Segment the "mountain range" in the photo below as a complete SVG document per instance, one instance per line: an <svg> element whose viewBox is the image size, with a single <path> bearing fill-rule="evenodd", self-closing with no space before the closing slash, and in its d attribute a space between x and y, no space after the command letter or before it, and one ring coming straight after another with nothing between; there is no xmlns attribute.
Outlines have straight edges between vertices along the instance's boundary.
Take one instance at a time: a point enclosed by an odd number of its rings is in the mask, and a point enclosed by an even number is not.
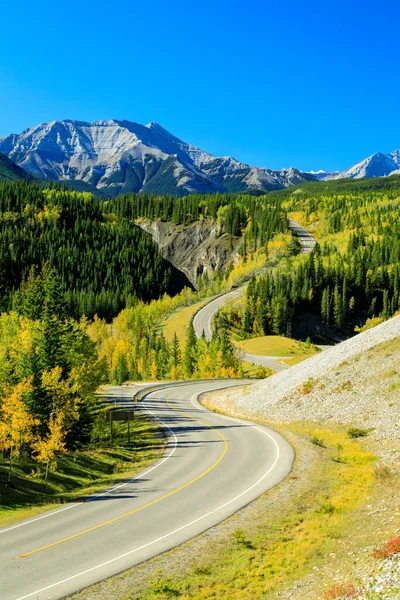
<svg viewBox="0 0 400 600"><path fill-rule="evenodd" d="M230 157L216 157L179 139L154 122L144 126L134 122L113 120L90 123L68 120L45 123L28 129L18 135L13 134L0 139L0 151L33 176L53 180L79 180L113 196L122 193L145 191L151 193L169 193L179 195L197 192L201 193L216 192L235 192L251 189L269 190L282 188L311 180L313 176L292 168L279 171L251 167Z"/></svg>
<svg viewBox="0 0 400 600"><path fill-rule="evenodd" d="M183 195L192 193L235 192L254 190L266 191L284 188L308 181L335 179L346 177L357 178L385 176L400 171L400 149L388 155L377 153L343 172L328 173L323 171L306 173L294 168L275 170L264 168L252 167L229 156L217 157L181 140L154 122L144 126L135 122L114 120L91 122L64 120L45 123L27 129L20 134L12 134L0 139L0 151L4 156L0 161L0 178L28 178L32 176L39 179L68 181L82 189L95 190L102 195L113 196L124 193L145 191L149 193Z"/></svg>

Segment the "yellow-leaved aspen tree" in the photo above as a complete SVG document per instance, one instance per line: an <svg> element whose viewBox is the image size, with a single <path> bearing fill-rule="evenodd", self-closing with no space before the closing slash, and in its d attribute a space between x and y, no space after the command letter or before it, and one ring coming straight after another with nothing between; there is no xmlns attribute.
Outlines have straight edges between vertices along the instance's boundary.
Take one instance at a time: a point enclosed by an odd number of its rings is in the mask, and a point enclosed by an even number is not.
<svg viewBox="0 0 400 600"><path fill-rule="evenodd" d="M47 492L48 480L48 472L50 466L56 464L56 457L58 453L65 452L66 448L64 440L65 435L64 424L65 419L63 412L58 412L57 414L53 413L50 416L48 427L48 433L43 437L39 437L33 442L32 447L36 460L45 466L45 488Z"/></svg>
<svg viewBox="0 0 400 600"><path fill-rule="evenodd" d="M26 378L7 391L1 401L0 410L0 450L5 451L9 451L9 463L8 482L10 482L12 477L12 471L14 458L19 456L22 446L31 442L33 438L33 428L39 424L39 420L34 418L31 414L25 400L26 396L33 392L32 378Z"/></svg>

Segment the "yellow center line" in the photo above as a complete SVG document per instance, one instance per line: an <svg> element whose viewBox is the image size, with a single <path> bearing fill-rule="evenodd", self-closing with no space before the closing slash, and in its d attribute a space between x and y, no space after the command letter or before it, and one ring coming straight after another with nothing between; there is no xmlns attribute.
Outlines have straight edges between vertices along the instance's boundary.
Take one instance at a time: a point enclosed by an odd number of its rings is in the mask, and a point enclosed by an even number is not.
<svg viewBox="0 0 400 600"><path fill-rule="evenodd" d="M197 476L188 482L158 498L142 506L114 518L72 535L33 550L15 557L15 560L19 560L74 539L116 522L122 519L132 515L153 505L173 495L198 481L209 473L218 466L225 456L227 452L228 446L227 440L223 434L208 424L186 413L175 408L170 404L169 400L173 394L170 394L166 399L166 403L172 410L182 415L207 427L219 436L223 440L224 446L223 452L214 464Z"/></svg>

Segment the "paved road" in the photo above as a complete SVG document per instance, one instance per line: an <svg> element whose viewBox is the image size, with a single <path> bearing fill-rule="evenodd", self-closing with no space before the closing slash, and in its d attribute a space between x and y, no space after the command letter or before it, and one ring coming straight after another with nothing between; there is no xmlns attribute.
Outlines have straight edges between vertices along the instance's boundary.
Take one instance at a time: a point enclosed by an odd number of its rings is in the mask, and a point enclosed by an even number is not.
<svg viewBox="0 0 400 600"><path fill-rule="evenodd" d="M289 218L289 228L293 230L299 239L302 246L302 253L307 253L311 252L316 244L316 240L311 234L311 233L292 219Z"/></svg>
<svg viewBox="0 0 400 600"><path fill-rule="evenodd" d="M212 321L216 312L223 306L233 300L241 296L246 286L242 286L211 301L198 311L193 320L194 329L197 337L201 337L204 331L207 340L211 340L212 336ZM242 360L254 364L267 367L277 372L287 369L287 365L281 363L282 357L256 355L240 351L240 356ZM292 219L289 219L289 228L295 232L301 242L302 248L302 253L307 253L311 252L317 242L308 231Z"/></svg>
<svg viewBox="0 0 400 600"><path fill-rule="evenodd" d="M207 304L198 311L194 317L193 322L195 332L197 337L201 337L204 331L206 339L210 341L212 337L212 320L216 312L223 306L241 296L245 288L246 287L242 286L218 297Z"/></svg>
<svg viewBox="0 0 400 600"><path fill-rule="evenodd" d="M281 481L291 471L294 453L288 442L277 433L254 424L225 417L206 410L197 403L198 393L248 382L244 381L228 381L177 385L149 394L143 402L143 409L159 420L169 433L167 448L162 460L134 479L80 503L74 503L0 530L0 600L48 600L57 599L153 557L189 539L226 518ZM110 388L109 393L125 401L133 393L126 387Z"/></svg>

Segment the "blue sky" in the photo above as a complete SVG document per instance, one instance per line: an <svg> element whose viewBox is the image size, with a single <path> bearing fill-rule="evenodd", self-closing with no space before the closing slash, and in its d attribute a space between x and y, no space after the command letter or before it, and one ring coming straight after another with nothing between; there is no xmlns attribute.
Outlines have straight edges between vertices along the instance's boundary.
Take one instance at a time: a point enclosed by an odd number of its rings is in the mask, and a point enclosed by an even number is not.
<svg viewBox="0 0 400 600"><path fill-rule="evenodd" d="M274 168L293 166L303 169L343 169L376 151L388 152L400 146L399 100L400 96L399 38L400 4L392 0L378 5L370 0L304 1L204 0L200 3L180 0L124 1L85 0L64 2L23 0L4 3L1 10L0 51L0 136L46 121L68 118L83 120L126 119L143 123L155 120L179 137L217 155L229 155L253 165Z"/></svg>

